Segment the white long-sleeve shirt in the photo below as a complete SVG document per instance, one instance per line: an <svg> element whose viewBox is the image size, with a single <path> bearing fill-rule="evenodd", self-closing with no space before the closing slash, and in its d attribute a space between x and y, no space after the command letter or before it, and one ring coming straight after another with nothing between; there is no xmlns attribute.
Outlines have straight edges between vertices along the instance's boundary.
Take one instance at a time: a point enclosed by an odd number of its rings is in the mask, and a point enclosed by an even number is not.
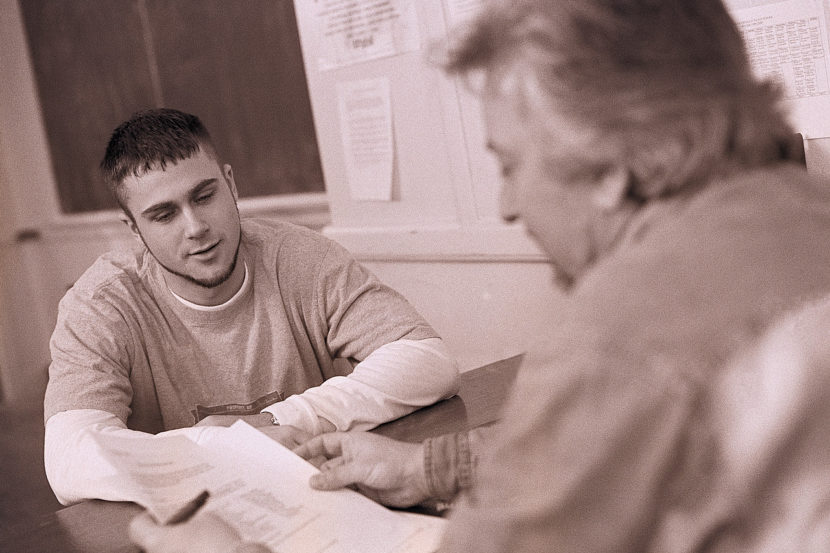
<svg viewBox="0 0 830 553"><path fill-rule="evenodd" d="M144 248L104 254L76 283L61 302L56 328L51 341L52 361L44 405L47 428L47 472L57 495L64 502L87 498L103 498L109 492L77 485L83 473L94 477L95 463L86 457L84 433L92 429L135 430L150 435L189 427L211 414L252 414L268 408L281 423L319 433L321 417L341 429L371 427L455 393L458 371L433 328L401 297L353 260L343 248L314 231L275 221L243 220L239 255L246 268L246 279L238 293L223 305L204 309L180 300L167 288L163 269ZM336 359L347 359L350 371L341 371ZM107 413L99 421L89 410Z"/></svg>
<svg viewBox="0 0 830 553"><path fill-rule="evenodd" d="M319 416L334 424L337 430L365 430L451 396L457 391L457 369L443 342L437 338L416 341L400 340L382 346L357 365L351 375L332 378L320 385L267 407L263 410L274 414L281 424L295 426L312 433L320 432ZM128 429L125 423L112 413L98 409L78 409L60 412L50 417L46 423L44 457L47 477L58 500L64 505L91 498L115 501L134 500L123 486L105 477L116 472L99 452L95 436L115 433L121 436L131 436L140 448L142 440L153 440L156 435ZM198 443L213 433L226 431L224 427L198 426L167 431L157 435L180 434Z"/></svg>

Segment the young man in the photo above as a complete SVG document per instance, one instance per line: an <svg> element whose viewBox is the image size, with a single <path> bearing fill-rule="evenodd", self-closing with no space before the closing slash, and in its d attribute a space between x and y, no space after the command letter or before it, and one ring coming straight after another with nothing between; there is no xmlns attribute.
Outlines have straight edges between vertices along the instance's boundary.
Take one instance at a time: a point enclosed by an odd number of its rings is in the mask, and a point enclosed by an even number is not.
<svg viewBox="0 0 830 553"><path fill-rule="evenodd" d="M506 219L519 218L550 257L569 292L556 324L539 337L540 348L528 353L500 423L482 451L476 472L467 435L455 435L412 446L361 433L333 433L316 437L295 450L308 458L322 453L331 458L313 484L327 488L354 484L387 501L414 502L431 493L437 474L444 489L468 487L453 510L441 552L605 552L630 553L827 551L830 544L830 476L826 468L829 389L825 365L817 371L798 365L799 355L776 360L764 369L729 362L787 313L830 294L830 187L790 161L786 148L793 134L779 110L775 88L752 77L738 30L719 0L493 0L450 52L449 70L477 74L490 148L503 167L502 210ZM182 545L200 532L202 553L233 550L208 548L204 520L172 530L138 519L132 536L154 553L191 550ZM215 525L213 537L224 546L239 542L225 526ZM788 383L779 395L744 382ZM725 394L730 408L714 409ZM731 371L742 371L736 385Z"/></svg>
<svg viewBox="0 0 830 553"><path fill-rule="evenodd" d="M64 504L84 499L131 500L117 484L102 478L108 470L97 454L94 435L108 433L134 436L137 449L155 433L177 429L195 439L208 430L191 426L227 425L240 418L258 426L268 426L269 436L291 445L297 438L337 429L367 429L454 394L457 388L457 369L439 337L401 296L379 282L335 243L310 230L274 221L240 219L232 167L220 161L209 135L197 117L176 110L160 109L138 113L114 131L101 167L137 243L132 251L106 253L81 277L61 301L57 324L51 341L52 361L45 399L45 459L47 475L58 499ZM347 375L338 374L336 358L354 365Z"/></svg>

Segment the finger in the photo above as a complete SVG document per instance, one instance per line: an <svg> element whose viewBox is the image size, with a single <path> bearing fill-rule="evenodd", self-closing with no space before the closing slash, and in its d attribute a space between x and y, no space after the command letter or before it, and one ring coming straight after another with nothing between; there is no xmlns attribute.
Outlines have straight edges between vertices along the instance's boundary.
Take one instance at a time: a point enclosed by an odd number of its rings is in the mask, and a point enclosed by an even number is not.
<svg viewBox="0 0 830 553"><path fill-rule="evenodd" d="M368 475L365 467L352 463L344 462L341 457L331 462L325 464L324 469L319 473L312 476L309 482L312 488L323 490L332 490L339 489L354 484L367 484L367 479Z"/></svg>
<svg viewBox="0 0 830 553"><path fill-rule="evenodd" d="M290 443L292 448L296 447L312 438L312 435L309 433L301 429L292 426L288 434Z"/></svg>
<svg viewBox="0 0 830 553"><path fill-rule="evenodd" d="M298 444L308 441L313 438L313 435L309 432L302 429L297 428L296 441L297 439Z"/></svg>
<svg viewBox="0 0 830 553"><path fill-rule="evenodd" d="M342 454L342 443L343 435L339 433L330 433L317 436L304 443L293 450L294 453L307 460L314 457L322 456L328 458L339 456Z"/></svg>
<svg viewBox="0 0 830 553"><path fill-rule="evenodd" d="M306 460L315 467L319 469L327 460L325 457L321 456L316 456L318 457L313 457L309 459Z"/></svg>
<svg viewBox="0 0 830 553"><path fill-rule="evenodd" d="M151 549L160 539L164 530L163 528L159 526L149 514L146 512L133 518L129 526L128 531L129 539L144 549Z"/></svg>
<svg viewBox="0 0 830 553"><path fill-rule="evenodd" d="M318 469L322 472L328 472L345 463L345 459L342 457L335 457L328 460L323 463Z"/></svg>
<svg viewBox="0 0 830 553"><path fill-rule="evenodd" d="M297 442L294 438L294 432L291 427L273 426L267 426L265 427L259 427L258 430L273 440L288 448L293 448Z"/></svg>

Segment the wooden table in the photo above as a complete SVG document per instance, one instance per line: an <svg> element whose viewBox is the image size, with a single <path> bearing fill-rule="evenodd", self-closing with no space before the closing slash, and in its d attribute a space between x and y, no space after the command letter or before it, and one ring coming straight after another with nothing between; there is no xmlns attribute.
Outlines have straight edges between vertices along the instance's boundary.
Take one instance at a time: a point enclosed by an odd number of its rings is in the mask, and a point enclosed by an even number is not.
<svg viewBox="0 0 830 553"><path fill-rule="evenodd" d="M0 529L0 551L12 553L137 553L141 550L129 542L126 531L129 521L142 510L135 504L95 500L83 502L44 516L38 520L11 528ZM380 426L374 432L401 440L418 442L428 437L469 429L496 421L521 361L521 356L515 356L462 373L460 390L457 396L420 410L402 418Z"/></svg>

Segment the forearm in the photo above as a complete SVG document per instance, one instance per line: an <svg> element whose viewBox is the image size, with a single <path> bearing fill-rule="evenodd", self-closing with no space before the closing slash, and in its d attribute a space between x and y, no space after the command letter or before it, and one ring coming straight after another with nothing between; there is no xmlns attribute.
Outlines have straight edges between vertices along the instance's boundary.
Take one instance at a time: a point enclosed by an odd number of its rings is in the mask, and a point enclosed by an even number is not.
<svg viewBox="0 0 830 553"><path fill-rule="evenodd" d="M296 426L317 435L326 429L320 419L328 421L338 430L366 430L409 413L414 410L452 396L458 391L458 368L441 340L436 338L421 340L399 340L382 346L357 365L349 376L331 378L322 385L308 390L267 408L281 423Z"/></svg>
<svg viewBox="0 0 830 553"><path fill-rule="evenodd" d="M105 411L90 409L82 409L62 412L50 417L46 424L44 446L44 462L47 478L59 502L66 505L88 499L100 499L112 501L134 501L122 479L118 477L117 467L113 467L101 453L96 438L105 435L113 435L135 439L137 448L141 446L142 441L154 439L154 435L131 430L116 416ZM218 431L214 426L213 427L185 428L164 433L165 435L182 434L197 442L207 434Z"/></svg>

